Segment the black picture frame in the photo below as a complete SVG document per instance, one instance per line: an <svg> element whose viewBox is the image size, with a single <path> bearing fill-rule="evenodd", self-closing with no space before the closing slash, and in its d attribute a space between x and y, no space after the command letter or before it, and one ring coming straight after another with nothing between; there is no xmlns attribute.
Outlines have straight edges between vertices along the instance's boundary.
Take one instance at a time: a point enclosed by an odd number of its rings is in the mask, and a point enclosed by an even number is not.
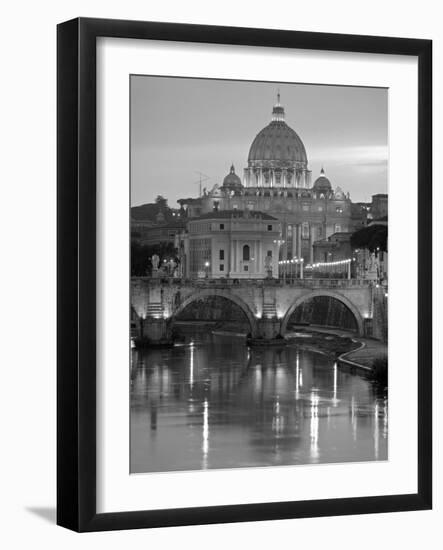
<svg viewBox="0 0 443 550"><path fill-rule="evenodd" d="M57 523L76 532L311 517L431 509L432 503L432 209L432 44L430 40L348 35L150 22L78 18L57 26L57 107L58 113L57 132L58 230L57 325ZM418 373L418 489L416 494L237 505L111 513L96 513L96 194L96 41L98 37L126 38L351 52L406 55L418 57Z"/></svg>

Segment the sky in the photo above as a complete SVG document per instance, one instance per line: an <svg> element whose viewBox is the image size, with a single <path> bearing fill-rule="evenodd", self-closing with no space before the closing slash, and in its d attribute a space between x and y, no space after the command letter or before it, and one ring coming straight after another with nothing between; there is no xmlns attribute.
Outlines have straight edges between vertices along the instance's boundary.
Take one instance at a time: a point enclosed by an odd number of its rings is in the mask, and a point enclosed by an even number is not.
<svg viewBox="0 0 443 550"><path fill-rule="evenodd" d="M354 202L370 202L372 194L387 193L388 165L388 90L381 88L346 87L337 86L162 77L140 75L131 77L131 202L132 206L153 202L158 195L164 195L170 207L177 207L177 198L198 197L200 176L203 180L202 186L209 190L216 184L221 185L233 162L237 174L242 178L243 170L247 165L249 149L257 133L269 123L278 90L285 110L287 124L295 130L305 145L313 183L323 167L333 187L340 186L344 192L349 192Z"/></svg>

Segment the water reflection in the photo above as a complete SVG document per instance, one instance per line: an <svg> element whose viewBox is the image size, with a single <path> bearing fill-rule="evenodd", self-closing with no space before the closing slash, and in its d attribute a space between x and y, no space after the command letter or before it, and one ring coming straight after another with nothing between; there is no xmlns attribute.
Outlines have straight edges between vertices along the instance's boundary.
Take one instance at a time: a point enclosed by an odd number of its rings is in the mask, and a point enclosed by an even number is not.
<svg viewBox="0 0 443 550"><path fill-rule="evenodd" d="M133 350L131 369L131 472L142 472L354 461L383 460L387 458L388 412L386 395L376 386L362 376L345 371L325 356L290 346L283 348L248 349L242 340L224 336L194 335L182 345L163 350Z"/></svg>

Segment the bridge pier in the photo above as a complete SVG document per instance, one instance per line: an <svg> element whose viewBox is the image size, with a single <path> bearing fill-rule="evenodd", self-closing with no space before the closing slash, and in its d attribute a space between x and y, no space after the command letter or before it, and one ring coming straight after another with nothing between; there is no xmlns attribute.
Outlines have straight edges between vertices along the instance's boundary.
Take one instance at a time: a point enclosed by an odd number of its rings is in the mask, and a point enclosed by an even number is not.
<svg viewBox="0 0 443 550"><path fill-rule="evenodd" d="M163 346L173 345L171 324L168 320L161 318L147 317L146 319L140 318L138 336L136 339L136 345L141 347L148 346Z"/></svg>
<svg viewBox="0 0 443 550"><path fill-rule="evenodd" d="M275 317L273 318L263 318L258 320L257 325L257 329L258 337L267 340L273 340L281 335L281 320Z"/></svg>

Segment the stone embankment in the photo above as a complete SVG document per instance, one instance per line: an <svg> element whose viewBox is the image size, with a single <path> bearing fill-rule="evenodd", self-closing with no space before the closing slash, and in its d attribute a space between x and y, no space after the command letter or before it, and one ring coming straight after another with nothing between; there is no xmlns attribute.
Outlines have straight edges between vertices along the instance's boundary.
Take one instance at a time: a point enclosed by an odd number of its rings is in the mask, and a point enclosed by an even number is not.
<svg viewBox="0 0 443 550"><path fill-rule="evenodd" d="M372 373L375 360L387 356L387 344L378 340L367 338L357 337L348 332L337 329L328 329L319 327L318 329L311 328L298 330L288 335L288 338L295 343L304 347L317 350L329 355L335 355L340 363L355 368L359 368Z"/></svg>

